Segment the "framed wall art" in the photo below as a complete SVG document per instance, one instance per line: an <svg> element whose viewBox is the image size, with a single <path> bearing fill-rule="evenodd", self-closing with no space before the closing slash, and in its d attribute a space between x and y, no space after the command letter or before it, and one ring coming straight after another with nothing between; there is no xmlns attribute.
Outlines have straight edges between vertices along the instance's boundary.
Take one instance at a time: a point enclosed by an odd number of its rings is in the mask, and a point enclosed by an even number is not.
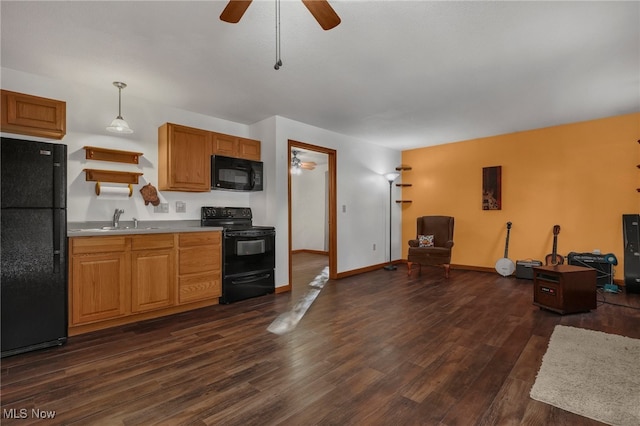
<svg viewBox="0 0 640 426"><path fill-rule="evenodd" d="M501 166L495 166L491 167L483 167L482 184L482 210L501 210L502 205L501 194Z"/></svg>

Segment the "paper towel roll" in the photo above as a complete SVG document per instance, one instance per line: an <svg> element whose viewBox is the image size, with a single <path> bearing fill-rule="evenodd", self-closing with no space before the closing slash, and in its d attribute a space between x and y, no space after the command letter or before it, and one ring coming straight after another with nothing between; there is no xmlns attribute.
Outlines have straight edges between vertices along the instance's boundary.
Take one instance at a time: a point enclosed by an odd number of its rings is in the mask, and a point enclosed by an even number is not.
<svg viewBox="0 0 640 426"><path fill-rule="evenodd" d="M107 186L98 182L95 188L96 195L102 198L114 198L118 199L127 198L132 196L133 191L132 184L125 187Z"/></svg>

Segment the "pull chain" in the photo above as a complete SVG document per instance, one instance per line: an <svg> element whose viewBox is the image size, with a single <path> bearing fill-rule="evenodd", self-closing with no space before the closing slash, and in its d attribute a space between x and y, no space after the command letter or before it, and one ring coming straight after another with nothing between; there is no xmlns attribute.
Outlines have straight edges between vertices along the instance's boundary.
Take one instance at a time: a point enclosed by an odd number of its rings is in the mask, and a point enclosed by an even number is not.
<svg viewBox="0 0 640 426"><path fill-rule="evenodd" d="M280 0L275 0L276 6L276 20L275 18L276 24L276 62L273 69L278 70L282 65L282 61L280 56L281 52L280 42L281 38L280 30L281 26L280 21Z"/></svg>

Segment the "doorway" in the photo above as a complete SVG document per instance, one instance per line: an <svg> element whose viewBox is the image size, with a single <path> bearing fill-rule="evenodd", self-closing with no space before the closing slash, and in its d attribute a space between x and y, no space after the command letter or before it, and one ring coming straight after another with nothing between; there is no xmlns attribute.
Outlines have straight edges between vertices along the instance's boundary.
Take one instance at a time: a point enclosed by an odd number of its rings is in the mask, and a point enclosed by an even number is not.
<svg viewBox="0 0 640 426"><path fill-rule="evenodd" d="M304 160L309 159L326 159L326 174L317 174L322 181L320 185L326 186L326 197L322 196L322 203L325 214L320 216L326 217L326 241L322 243L324 248L318 252L326 251L329 269L329 279L337 279L337 224L336 217L337 213L336 176L336 151L331 149L292 140L288 140L288 152L291 160L293 159L293 151L297 151L296 159L305 164L300 173L311 172L310 167L316 167L318 162ZM291 161L288 165L288 189L289 271L289 282L293 291L294 283L294 241L293 236L295 231L293 221L296 197L292 189L292 180ZM311 269L317 264L318 254L314 254L312 249L302 255L307 255ZM313 274L310 269L303 266L295 272L299 274L302 269L307 274ZM307 152L309 158L304 158Z"/></svg>

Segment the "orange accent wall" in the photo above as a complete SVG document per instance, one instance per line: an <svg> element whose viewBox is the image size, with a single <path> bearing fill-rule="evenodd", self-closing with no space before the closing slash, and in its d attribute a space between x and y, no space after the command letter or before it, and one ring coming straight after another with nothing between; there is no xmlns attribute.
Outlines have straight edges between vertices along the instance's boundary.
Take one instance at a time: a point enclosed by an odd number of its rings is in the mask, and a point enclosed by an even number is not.
<svg viewBox="0 0 640 426"><path fill-rule="evenodd" d="M530 258L544 261L544 256L552 251L554 224L562 226L558 238L558 253L565 256L570 252L591 252L595 249L616 255L619 263L615 268L615 279L624 280L623 255L622 214L640 213L640 168L640 113L626 115L409 150L402 152L402 163L411 166L412 170L403 173L401 182L413 185L402 189L402 198L413 202L402 206L403 259L407 256L407 241L415 237L416 218L425 215L449 215L455 217L454 242L452 264L493 268L496 261L504 255L507 222L512 221L508 255L513 261ZM482 211L482 167L502 166L502 210Z"/></svg>

